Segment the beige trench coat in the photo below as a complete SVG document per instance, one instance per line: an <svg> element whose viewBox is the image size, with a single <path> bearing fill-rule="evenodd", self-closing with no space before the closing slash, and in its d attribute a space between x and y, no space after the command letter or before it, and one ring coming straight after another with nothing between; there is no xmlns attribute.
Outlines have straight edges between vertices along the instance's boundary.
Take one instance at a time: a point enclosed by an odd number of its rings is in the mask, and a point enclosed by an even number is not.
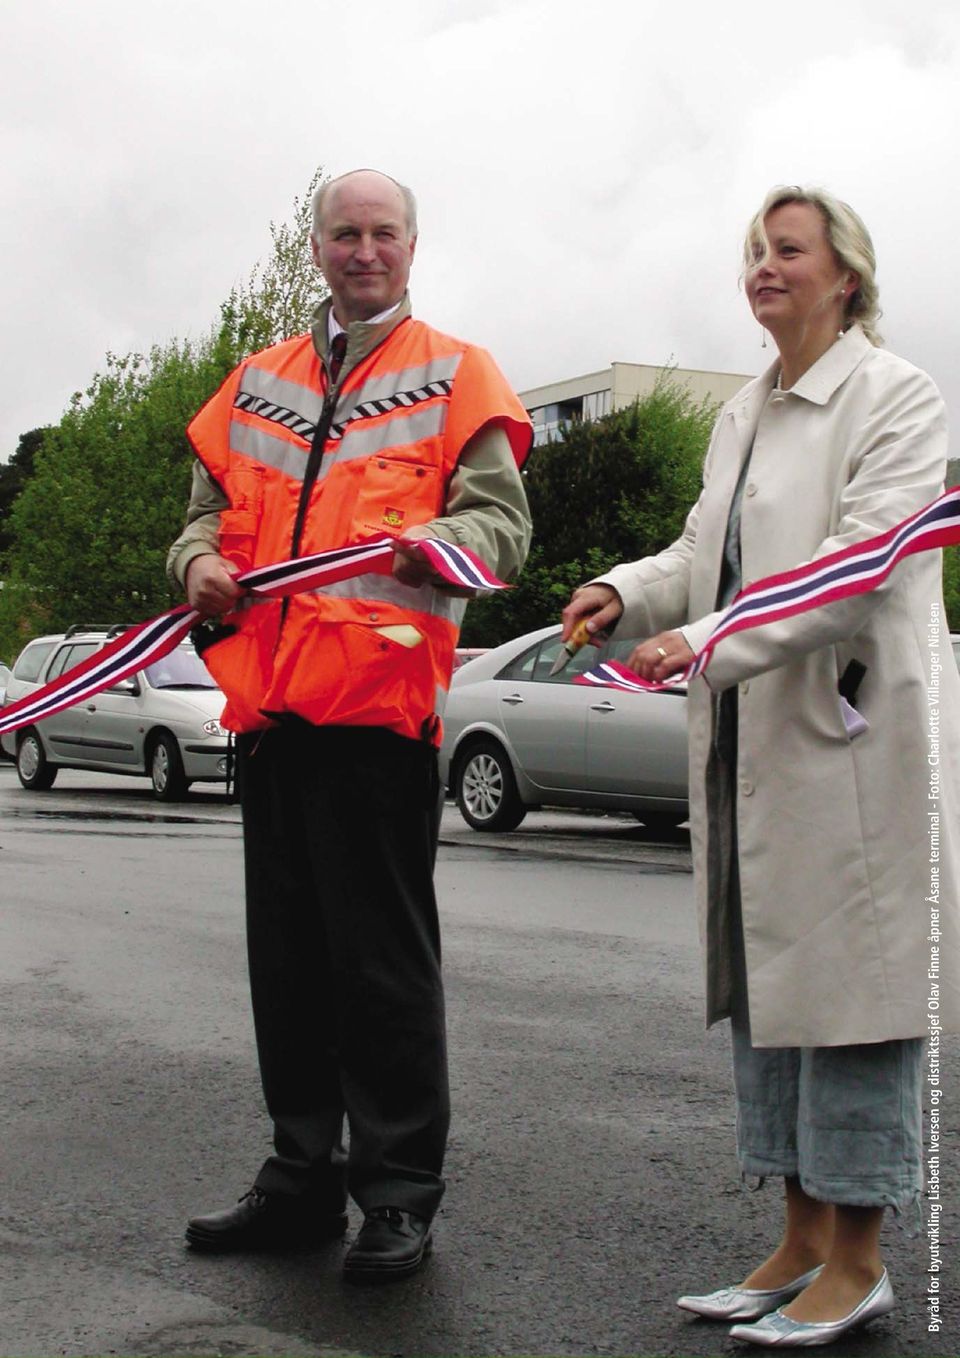
<svg viewBox="0 0 960 1358"><path fill-rule="evenodd" d="M702 941L708 939L719 888L707 832L712 710L711 693L739 684L739 750L736 793L743 924L753 1042L759 1046L837 1045L925 1035L933 1013L948 1031L960 1021L958 897L960 854L960 689L942 601L939 552L926 552L901 563L881 589L741 633L718 644L705 678L692 681L688 697L693 855ZM941 493L947 442L943 404L929 377L885 350L874 348L856 326L837 341L788 393L774 390L778 365L745 387L719 416L705 462L704 488L680 538L657 556L617 567L605 577L625 602L620 632L644 637L682 625L696 650L712 630L727 519L742 462L753 447L742 503L741 556L745 584L873 536L904 519ZM836 683L851 658L867 666L856 703L870 729L851 740L842 721ZM723 1008L708 1003L707 1023L724 1016ZM718 958L707 955L708 995Z"/></svg>

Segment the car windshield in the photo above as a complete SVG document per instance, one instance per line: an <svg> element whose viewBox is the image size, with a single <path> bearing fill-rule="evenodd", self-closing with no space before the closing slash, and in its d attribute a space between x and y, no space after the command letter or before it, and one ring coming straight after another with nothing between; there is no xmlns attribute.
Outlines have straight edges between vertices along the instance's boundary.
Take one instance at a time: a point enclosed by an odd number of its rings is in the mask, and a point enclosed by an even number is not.
<svg viewBox="0 0 960 1358"><path fill-rule="evenodd" d="M157 689L200 689L211 690L217 687L215 681L193 648L181 646L145 669L144 674L150 686Z"/></svg>

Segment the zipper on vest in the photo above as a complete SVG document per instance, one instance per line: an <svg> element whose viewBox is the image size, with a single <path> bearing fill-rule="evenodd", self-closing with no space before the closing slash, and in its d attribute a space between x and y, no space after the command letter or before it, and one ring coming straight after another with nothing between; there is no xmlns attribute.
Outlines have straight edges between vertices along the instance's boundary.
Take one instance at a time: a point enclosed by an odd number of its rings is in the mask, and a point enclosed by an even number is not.
<svg viewBox="0 0 960 1358"><path fill-rule="evenodd" d="M324 399L319 419L316 426L305 471L292 535L290 556L291 560L298 557L311 490L317 478L325 444L333 418L339 392L339 383L328 390ZM285 596L281 602L280 621L274 651L279 647L280 636L289 608L291 596Z"/></svg>
<svg viewBox="0 0 960 1358"><path fill-rule="evenodd" d="M305 471L292 535L290 557L291 561L298 556L311 492L319 472L325 444L332 422L342 383L358 364L356 359L348 370L345 365L338 375L337 381L330 386L324 398L319 419L316 426ZM279 646L280 636L289 608L291 596L285 596L281 602L280 622L274 649L274 654ZM399 325L390 330L360 361L364 361L384 345L393 333L399 329Z"/></svg>
<svg viewBox="0 0 960 1358"><path fill-rule="evenodd" d="M290 559L298 557L310 495L318 474L326 440L332 423L338 395L338 387L332 387L324 398L319 419L316 426L302 484L291 542Z"/></svg>

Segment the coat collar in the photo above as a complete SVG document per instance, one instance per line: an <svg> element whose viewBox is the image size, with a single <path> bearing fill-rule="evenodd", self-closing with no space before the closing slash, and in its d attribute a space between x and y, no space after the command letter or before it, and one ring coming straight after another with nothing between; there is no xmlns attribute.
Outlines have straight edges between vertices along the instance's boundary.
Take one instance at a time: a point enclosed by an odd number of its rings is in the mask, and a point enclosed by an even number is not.
<svg viewBox="0 0 960 1358"><path fill-rule="evenodd" d="M798 397L817 405L826 405L837 390L850 376L874 347L866 337L858 324L853 324L803 375L786 394ZM729 405L739 423L749 425L756 422L762 407L776 384L780 368L779 359L733 398Z"/></svg>
<svg viewBox="0 0 960 1358"><path fill-rule="evenodd" d="M412 314L409 293L405 293L398 309L385 320L377 324L357 321L350 323L346 330L348 341L342 376L370 353L402 322ZM328 296L315 310L311 326L311 331L314 347L321 359L326 360L329 348L328 333L328 313L332 306L332 299Z"/></svg>
<svg viewBox="0 0 960 1358"><path fill-rule="evenodd" d="M837 340L802 376L791 389L791 393L818 405L826 405L840 386L848 379L864 358L874 347L866 337L860 326L855 324L840 336Z"/></svg>

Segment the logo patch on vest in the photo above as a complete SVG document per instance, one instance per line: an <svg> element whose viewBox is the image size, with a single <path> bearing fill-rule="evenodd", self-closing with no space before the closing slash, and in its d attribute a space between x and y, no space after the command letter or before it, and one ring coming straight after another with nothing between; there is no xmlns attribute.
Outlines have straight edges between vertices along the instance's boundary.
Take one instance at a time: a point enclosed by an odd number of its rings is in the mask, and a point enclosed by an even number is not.
<svg viewBox="0 0 960 1358"><path fill-rule="evenodd" d="M399 509L390 507L385 507L382 517L382 523L385 527L399 530L402 528L405 516L405 512Z"/></svg>

